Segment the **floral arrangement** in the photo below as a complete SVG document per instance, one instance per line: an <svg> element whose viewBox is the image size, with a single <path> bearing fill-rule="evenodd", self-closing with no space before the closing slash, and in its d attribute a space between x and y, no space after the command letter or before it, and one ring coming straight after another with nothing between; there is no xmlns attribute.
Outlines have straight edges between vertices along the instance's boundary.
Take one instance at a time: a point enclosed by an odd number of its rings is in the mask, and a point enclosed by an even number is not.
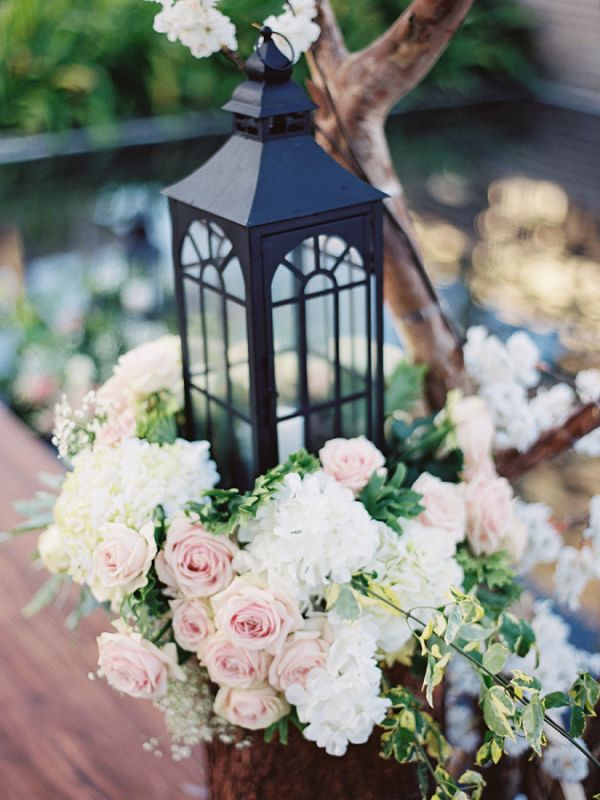
<svg viewBox="0 0 600 800"><path fill-rule="evenodd" d="M215 487L219 478L206 442L187 442L176 436L182 403L179 339L167 336L122 355L109 379L73 410L65 401L58 408L54 442L69 469L56 494L42 492L27 508L34 516L14 532L43 528L38 541L38 556L53 576L25 611L33 613L52 600L66 581L81 585L81 595L69 625L101 604L113 618L112 629L98 636L98 674L119 692L151 701L164 712L176 760L190 755L193 745L217 739L238 748L251 747L257 733L287 744L291 726L331 756L341 756L379 731L382 757L417 766L424 798L480 798L486 781L474 768L454 778L446 768L451 748L436 716L439 696L435 689L448 678L448 733L482 766L529 747L539 755L548 744L550 774L559 775L568 743L571 774L586 775L588 762L600 766L580 738L599 698L598 658L570 647L565 623L544 603L528 621L515 611L521 592L516 570L531 569L552 525L545 508L516 499L507 480L497 475L491 450L499 429L484 399L452 393L440 414L413 419L402 409L390 415L386 456L364 437L330 440L316 456L302 450L258 478L250 492ZM388 391L398 404L414 396L423 370L401 364ZM422 679L422 693L391 682L389 668L396 663L407 665ZM586 537L592 548L599 538L598 497L594 498ZM566 655L559 666L549 645L558 636ZM485 732L482 740L474 713L479 706ZM588 374L588 391L598 390Z"/></svg>

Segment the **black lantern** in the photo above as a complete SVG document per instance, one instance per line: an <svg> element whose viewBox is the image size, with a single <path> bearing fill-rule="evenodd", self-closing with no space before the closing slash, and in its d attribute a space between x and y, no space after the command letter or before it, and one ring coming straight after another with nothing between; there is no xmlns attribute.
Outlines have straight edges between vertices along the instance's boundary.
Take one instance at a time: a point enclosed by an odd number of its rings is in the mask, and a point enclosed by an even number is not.
<svg viewBox="0 0 600 800"><path fill-rule="evenodd" d="M233 134L219 151L193 174L166 190L172 215L176 295L183 354L187 436L209 439L225 485L249 486L255 476L303 446L315 453L329 437L364 434L379 443L383 428L382 194L343 169L314 142L311 113L315 107L302 88L291 80L292 63L276 46L265 27L261 43L246 63L247 80L239 86L224 108L233 113Z"/></svg>

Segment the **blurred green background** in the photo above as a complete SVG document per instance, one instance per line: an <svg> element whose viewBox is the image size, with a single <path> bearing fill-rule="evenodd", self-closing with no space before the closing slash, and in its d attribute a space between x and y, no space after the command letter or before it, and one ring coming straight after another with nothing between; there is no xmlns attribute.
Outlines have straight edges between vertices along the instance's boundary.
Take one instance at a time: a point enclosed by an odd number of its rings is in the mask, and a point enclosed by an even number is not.
<svg viewBox="0 0 600 800"><path fill-rule="evenodd" d="M153 17L160 7L155 3L135 0L0 0L0 128L27 132L58 131L74 127L108 125L118 120L155 115L168 115L187 110L213 109L227 99L240 77L225 58L218 56L198 62L185 48L152 31ZM529 84L534 73L531 16L514 0L478 0L453 40L442 62L434 68L420 91L438 90L469 94L485 89L493 76L494 84ZM359 49L383 31L408 4L405 0L351 0L333 0L350 49ZM241 55L248 55L256 34L250 25L281 9L282 0L223 0L221 8L232 16L238 27Z"/></svg>

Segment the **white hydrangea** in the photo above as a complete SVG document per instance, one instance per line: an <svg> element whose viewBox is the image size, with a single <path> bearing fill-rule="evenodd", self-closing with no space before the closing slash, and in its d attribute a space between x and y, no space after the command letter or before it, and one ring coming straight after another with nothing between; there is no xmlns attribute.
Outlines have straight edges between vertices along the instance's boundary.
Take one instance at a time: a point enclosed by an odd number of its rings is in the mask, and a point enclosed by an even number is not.
<svg viewBox="0 0 600 800"><path fill-rule="evenodd" d="M566 384L560 383L547 389L543 388L539 390L537 394L530 402L530 408L537 426L540 431L548 430L565 422L572 412L576 398L574 390Z"/></svg>
<svg viewBox="0 0 600 800"><path fill-rule="evenodd" d="M69 572L76 582L88 582L91 577L92 557L99 540L98 530L105 522L118 522L138 530L150 518L156 505L162 504L168 517L172 518L188 500L198 500L204 490L214 486L218 479L215 463L209 459L209 443L178 440L172 444L162 446L137 439L125 439L117 446L82 450L73 460L73 470L67 475L55 507L55 522L60 531L62 541L70 562Z"/></svg>
<svg viewBox="0 0 600 800"><path fill-rule="evenodd" d="M519 498L515 498L514 506L517 517L523 522L527 530L527 547L519 565L519 571L523 574L530 572L538 563L553 563L558 557L563 544L562 537L551 520L553 510L547 505L540 502L528 503Z"/></svg>
<svg viewBox="0 0 600 800"><path fill-rule="evenodd" d="M467 333L467 339L464 349L465 367L470 377L481 386L500 383L516 383L527 388L535 386L539 380L537 366L540 356L537 346L525 332L520 331L511 335L504 345L496 335L490 335L484 326L472 326Z"/></svg>
<svg viewBox="0 0 600 800"><path fill-rule="evenodd" d="M257 517L239 531L238 539L249 545L235 557L234 566L238 572L263 573L269 586L283 588L301 603L307 603L310 597L323 595L327 586L332 583L348 583L353 573L365 567L373 558L379 542L378 525L349 490L321 471L301 477L297 474L288 474L271 499L259 510Z"/></svg>
<svg viewBox="0 0 600 800"><path fill-rule="evenodd" d="M577 392L583 403L600 402L600 369L587 369L579 372L576 377L575 382Z"/></svg>
<svg viewBox="0 0 600 800"><path fill-rule="evenodd" d="M541 764L543 770L553 778L568 784L574 784L585 780L588 774L588 762L586 756L568 742L561 740L557 740L548 746L544 752ZM581 744L586 744L581 740L577 740Z"/></svg>
<svg viewBox="0 0 600 800"><path fill-rule="evenodd" d="M584 537L590 541L596 553L600 556L600 494L594 496L591 500L589 506L589 523L584 532Z"/></svg>
<svg viewBox="0 0 600 800"><path fill-rule="evenodd" d="M284 7L284 11L279 15L270 15L263 23L275 32L286 37L293 49L296 62L302 53L306 52L319 37L321 28L313 21L317 14L317 8L315 0L293 0Z"/></svg>
<svg viewBox="0 0 600 800"><path fill-rule="evenodd" d="M235 27L230 19L216 8L216 0L163 0L162 9L155 17L154 28L157 32L166 34L168 39L173 42L178 41L190 49L193 55L198 58L208 57L225 47L231 50L237 50L237 40Z"/></svg>
<svg viewBox="0 0 600 800"><path fill-rule="evenodd" d="M334 614L330 615L332 642L325 667L311 670L308 674L305 687L295 685L288 688L286 695L288 702L295 705L300 720L307 725L303 735L330 755L343 756L349 744L361 744L367 741L375 726L382 721L390 704L389 700L380 697L382 675L375 656L377 647L378 628L363 617L352 622L337 620Z"/></svg>
<svg viewBox="0 0 600 800"><path fill-rule="evenodd" d="M531 408L525 387L515 382L499 382L481 386L479 393L486 402L493 416L495 432L495 444L500 449L513 447L522 452L532 445L538 437L539 433L538 423Z"/></svg>
<svg viewBox="0 0 600 800"><path fill-rule="evenodd" d="M414 520L404 524L404 530L401 536L385 526L380 527L380 546L372 567L378 574L378 581L391 589L398 599L401 607L406 611L416 609L415 614L420 620L427 621L431 614L430 608L445 605L450 599L450 587L462 585L463 571L455 559L456 545L446 531L424 526ZM382 604L369 605L371 616L377 623L380 629L378 644L385 654L395 654L411 636L411 629L404 618L387 611Z"/></svg>
<svg viewBox="0 0 600 800"><path fill-rule="evenodd" d="M579 609L581 596L589 581L598 576L600 572L598 557L590 547L584 547L580 549L570 546L565 546L561 550L557 559L554 577L555 594L559 602L564 604L573 609Z"/></svg>

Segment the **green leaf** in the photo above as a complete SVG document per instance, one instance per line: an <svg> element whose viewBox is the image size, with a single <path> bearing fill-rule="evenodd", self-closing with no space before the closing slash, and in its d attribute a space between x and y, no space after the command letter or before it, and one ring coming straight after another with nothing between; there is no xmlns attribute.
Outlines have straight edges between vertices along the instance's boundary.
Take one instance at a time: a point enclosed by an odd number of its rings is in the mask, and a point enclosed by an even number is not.
<svg viewBox="0 0 600 800"><path fill-rule="evenodd" d="M75 608L69 613L65 621L65 627L70 631L75 631L83 619L91 614L100 607L104 607L109 612L109 603L99 603L93 595L88 587L84 585L81 589L78 598Z"/></svg>
<svg viewBox="0 0 600 800"><path fill-rule="evenodd" d="M397 366L389 380L385 395L385 406L386 414L391 414L397 411L408 411L414 403L421 399L423 392L424 381L428 366L421 364L412 364L407 361L402 361Z"/></svg>
<svg viewBox="0 0 600 800"><path fill-rule="evenodd" d="M514 733L511 723L514 717L516 709L514 701L509 694L503 687L495 685L485 691L483 699L483 710L484 720L488 728L493 732L499 736L508 737L514 740Z"/></svg>
<svg viewBox="0 0 600 800"><path fill-rule="evenodd" d="M565 692L557 691L549 694L542 698L543 704L546 709L565 707L570 705L570 701L568 696Z"/></svg>
<svg viewBox="0 0 600 800"><path fill-rule="evenodd" d="M535 752L541 756L542 752L544 717L544 708L542 703L537 695L532 697L524 708L521 715L521 723L526 740Z"/></svg>
<svg viewBox="0 0 600 800"><path fill-rule="evenodd" d="M496 674L502 671L510 654L508 649L500 643L494 643L484 652L482 662L485 668L494 674Z"/></svg>
<svg viewBox="0 0 600 800"><path fill-rule="evenodd" d="M398 533L402 532L400 518L412 519L424 510L420 503L423 496L409 488L401 488L406 479L407 471L404 464L398 464L391 478L388 480L385 474L374 474L367 485L359 493L358 498L364 505L371 517L386 524Z"/></svg>
<svg viewBox="0 0 600 800"><path fill-rule="evenodd" d="M535 642L535 634L530 624L524 620L520 619L508 612L504 612L499 619L500 624L499 629L499 637L502 642L511 652L521 657L525 657Z"/></svg>
<svg viewBox="0 0 600 800"><path fill-rule="evenodd" d="M578 706L574 706L571 710L569 733L572 737L577 738L581 736L585 729L585 714L582 708Z"/></svg>
<svg viewBox="0 0 600 800"><path fill-rule="evenodd" d="M351 587L347 585L342 585L339 591L338 597L334 605L337 614L343 619L351 621L356 619L360 616L361 612L359 604Z"/></svg>
<svg viewBox="0 0 600 800"><path fill-rule="evenodd" d="M26 618L30 618L52 603L58 595L64 583L70 581L70 578L64 574L61 573L50 576L47 580L34 595L27 605L22 609L22 613Z"/></svg>

